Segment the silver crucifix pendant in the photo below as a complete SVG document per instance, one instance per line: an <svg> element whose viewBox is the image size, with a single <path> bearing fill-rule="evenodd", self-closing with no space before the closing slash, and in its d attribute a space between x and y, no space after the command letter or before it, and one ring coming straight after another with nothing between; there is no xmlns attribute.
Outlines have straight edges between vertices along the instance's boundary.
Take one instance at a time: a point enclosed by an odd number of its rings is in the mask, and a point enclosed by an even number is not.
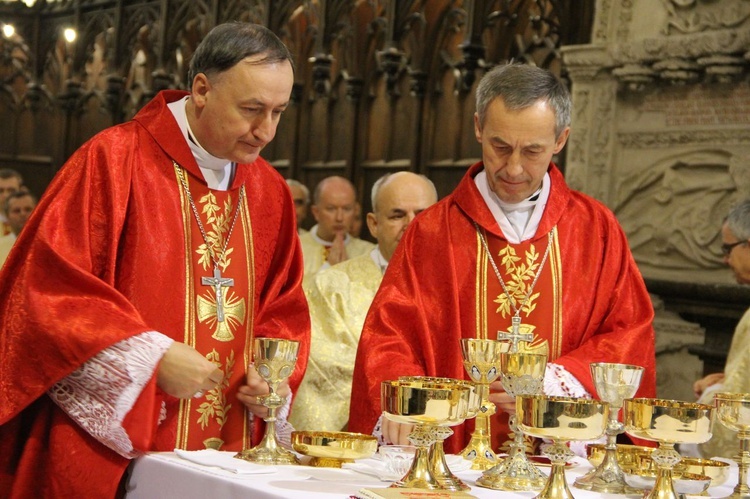
<svg viewBox="0 0 750 499"><path fill-rule="evenodd" d="M499 331L497 339L501 341L511 341L511 346L508 353L518 353L518 344L520 341L527 342L533 341L533 333L520 333L521 319L519 316L512 316L512 324L509 332L507 333Z"/></svg>
<svg viewBox="0 0 750 499"><path fill-rule="evenodd" d="M217 322L224 322L223 297L223 292L222 287L229 287L234 286L234 280L231 278L222 278L220 269L216 266L214 268L213 277L202 277L201 280L202 285L211 286L214 288L216 299L216 304Z"/></svg>

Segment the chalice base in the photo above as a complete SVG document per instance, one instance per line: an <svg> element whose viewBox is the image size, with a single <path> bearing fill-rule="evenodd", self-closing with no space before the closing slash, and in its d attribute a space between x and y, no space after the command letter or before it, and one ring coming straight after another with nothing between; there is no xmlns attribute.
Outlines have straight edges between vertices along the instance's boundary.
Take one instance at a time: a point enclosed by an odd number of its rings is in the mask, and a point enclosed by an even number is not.
<svg viewBox="0 0 750 499"><path fill-rule="evenodd" d="M653 489L644 495L644 499L682 499L683 496L675 491L671 475L673 471L669 470L659 469L656 481Z"/></svg>
<svg viewBox="0 0 750 499"><path fill-rule="evenodd" d="M440 486L441 490L459 491L471 489L470 487L452 473L446 463L444 449L441 441L434 443L429 453L430 470Z"/></svg>
<svg viewBox="0 0 750 499"><path fill-rule="evenodd" d="M539 490L543 488L547 480L547 476L542 473L536 466L527 459L523 451L514 450L509 456L492 468L484 472L482 476L477 479L476 483L480 486L496 490L521 491Z"/></svg>
<svg viewBox="0 0 750 499"><path fill-rule="evenodd" d="M476 435L476 432L472 434L469 444L459 453L463 458L472 461L471 469L484 471L489 469L498 464L498 459L491 447L489 437L485 435Z"/></svg>
<svg viewBox="0 0 750 499"><path fill-rule="evenodd" d="M535 496L535 499L575 499L569 489L565 478L564 469L564 464L553 464L551 473L543 489L539 495Z"/></svg>
<svg viewBox="0 0 750 499"><path fill-rule="evenodd" d="M574 487L582 489L601 493L624 494L640 494L640 490L630 486L625 482L624 473L617 462L616 451L608 449L603 460L598 467L585 475L576 479L574 483Z"/></svg>
<svg viewBox="0 0 750 499"><path fill-rule="evenodd" d="M429 466L428 451L426 447L418 447L411 467L405 476L391 485L390 488L412 488L432 490L437 490L441 488L441 484L437 480L431 471Z"/></svg>
<svg viewBox="0 0 750 499"><path fill-rule="evenodd" d="M273 433L269 434L269 430L274 430L272 425L266 428L267 431L262 441L256 447L242 451L233 457L260 464L269 465L291 465L300 464L298 459L295 454L279 446L277 441Z"/></svg>
<svg viewBox="0 0 750 499"><path fill-rule="evenodd" d="M323 457L314 457L309 461L308 465L312 467L320 467L337 468L341 468L343 463L351 463L355 461L347 459L342 459Z"/></svg>

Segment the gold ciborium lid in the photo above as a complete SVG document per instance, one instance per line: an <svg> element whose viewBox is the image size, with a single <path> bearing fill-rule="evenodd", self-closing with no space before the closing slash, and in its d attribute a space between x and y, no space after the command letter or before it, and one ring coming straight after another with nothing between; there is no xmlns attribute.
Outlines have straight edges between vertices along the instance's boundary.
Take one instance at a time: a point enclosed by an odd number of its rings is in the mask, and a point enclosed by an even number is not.
<svg viewBox="0 0 750 499"><path fill-rule="evenodd" d="M295 451L313 458L308 464L312 466L323 467L341 467L342 462L350 462L357 459L367 458L373 455L377 449L377 437L358 433L321 431L293 431L291 435L291 442Z"/></svg>

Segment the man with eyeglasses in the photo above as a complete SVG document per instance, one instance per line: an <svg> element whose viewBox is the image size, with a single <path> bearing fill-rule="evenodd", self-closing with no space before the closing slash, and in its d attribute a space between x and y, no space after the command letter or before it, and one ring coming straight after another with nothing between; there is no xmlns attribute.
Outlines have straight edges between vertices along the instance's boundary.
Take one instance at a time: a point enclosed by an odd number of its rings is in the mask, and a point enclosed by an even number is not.
<svg viewBox="0 0 750 499"><path fill-rule="evenodd" d="M307 217L310 200L310 196L309 189L302 183L294 179L286 179L286 182L290 189L295 208L296 215L297 229L298 234L302 235L309 232L301 226Z"/></svg>
<svg viewBox="0 0 750 499"><path fill-rule="evenodd" d="M694 391L699 398L698 402L713 405L714 394L721 392L750 393L750 330L750 309L748 309L740 320L735 329L725 366L724 372L710 374L694 383ZM742 202L731 210L721 229L723 259L733 272L736 280L739 284L750 284L750 199ZM720 425L715 425L713 435L710 441L698 446L700 454L706 457L722 456L731 458L736 452L736 433L732 432Z"/></svg>

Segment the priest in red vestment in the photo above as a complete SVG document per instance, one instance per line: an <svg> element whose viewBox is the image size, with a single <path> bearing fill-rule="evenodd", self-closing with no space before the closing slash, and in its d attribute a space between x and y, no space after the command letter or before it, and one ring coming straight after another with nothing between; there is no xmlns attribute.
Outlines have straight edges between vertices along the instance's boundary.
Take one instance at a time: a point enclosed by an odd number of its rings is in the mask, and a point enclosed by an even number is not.
<svg viewBox="0 0 750 499"><path fill-rule="evenodd" d="M300 341L299 357L289 383L292 393L302 380L309 349L309 315L302 289L303 265L291 195L283 178L258 153L274 137L280 116L288 104L294 79L290 53L275 35L261 26L233 22L213 28L195 52L190 67L191 92L162 91L130 122L107 129L79 148L52 182L11 253L0 277L0 352L0 497L115 497L130 459L148 451L215 449L238 451L258 443L262 435L264 410L257 397L269 391L252 367L254 337L276 337Z"/></svg>
<svg viewBox="0 0 750 499"><path fill-rule="evenodd" d="M497 333L509 331L514 317L521 320L520 330L533 333L533 346L547 342L549 360L543 388L547 395L590 397L597 395L588 369L591 362L629 363L646 368L638 396L655 396L655 360L652 304L616 217L600 202L568 188L559 169L550 161L564 146L569 133L571 99L565 86L548 71L526 65L515 64L496 68L485 75L478 87L475 134L482 147L483 161L471 167L453 193L414 219L394 255L370 309L359 343L353 380L349 429L358 432L382 432L383 440L406 444L409 427L381 419L380 382L408 374L468 379L461 355L460 338L497 338ZM490 400L499 407L492 419L494 451L507 439L500 431L516 405L498 381L491 386ZM446 441L446 452L457 453L468 443L473 424L454 426L455 435Z"/></svg>

